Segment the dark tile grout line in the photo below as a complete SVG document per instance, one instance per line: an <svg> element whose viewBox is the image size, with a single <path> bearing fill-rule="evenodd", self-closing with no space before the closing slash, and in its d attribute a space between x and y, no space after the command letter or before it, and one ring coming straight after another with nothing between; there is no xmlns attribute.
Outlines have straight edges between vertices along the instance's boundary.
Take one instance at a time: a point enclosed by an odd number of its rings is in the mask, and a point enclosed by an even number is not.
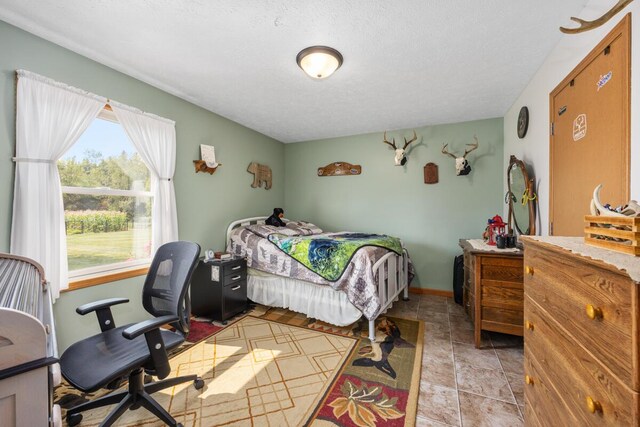
<svg viewBox="0 0 640 427"><path fill-rule="evenodd" d="M507 374L502 363L502 361L499 356L494 347L493 349L500 364L501 369L507 381L508 386L514 399L515 403L521 418L524 422L524 415L521 409L510 382ZM493 339L492 341L492 348L493 346Z"/></svg>

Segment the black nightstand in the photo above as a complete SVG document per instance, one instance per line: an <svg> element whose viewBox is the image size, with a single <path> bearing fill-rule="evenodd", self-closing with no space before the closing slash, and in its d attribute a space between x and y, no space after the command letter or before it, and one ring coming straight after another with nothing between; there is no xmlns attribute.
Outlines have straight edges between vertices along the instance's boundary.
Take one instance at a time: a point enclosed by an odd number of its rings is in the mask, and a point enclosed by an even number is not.
<svg viewBox="0 0 640 427"><path fill-rule="evenodd" d="M191 310L194 315L208 317L226 324L226 320L247 309L247 273L246 258L235 258L223 260L210 260L206 262L201 258L191 280Z"/></svg>

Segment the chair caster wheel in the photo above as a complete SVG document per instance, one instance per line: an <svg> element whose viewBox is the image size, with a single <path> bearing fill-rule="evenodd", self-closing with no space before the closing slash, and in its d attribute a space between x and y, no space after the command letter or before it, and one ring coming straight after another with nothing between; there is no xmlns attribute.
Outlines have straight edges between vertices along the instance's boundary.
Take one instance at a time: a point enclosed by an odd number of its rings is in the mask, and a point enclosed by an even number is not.
<svg viewBox="0 0 640 427"><path fill-rule="evenodd" d="M201 378L197 378L194 382L194 387L198 390L202 389L204 386L204 382Z"/></svg>
<svg viewBox="0 0 640 427"><path fill-rule="evenodd" d="M67 415L67 422L70 427L76 426L77 425L81 422L83 418L82 414L77 413L75 414Z"/></svg>
<svg viewBox="0 0 640 427"><path fill-rule="evenodd" d="M179 423L175 426L178 427L183 427L183 424Z"/></svg>

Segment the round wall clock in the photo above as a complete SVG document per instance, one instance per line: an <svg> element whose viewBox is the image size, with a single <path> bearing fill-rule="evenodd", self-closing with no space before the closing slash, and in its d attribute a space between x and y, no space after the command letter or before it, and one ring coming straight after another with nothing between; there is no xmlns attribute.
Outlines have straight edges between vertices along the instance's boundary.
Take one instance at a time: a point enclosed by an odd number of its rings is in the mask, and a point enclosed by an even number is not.
<svg viewBox="0 0 640 427"><path fill-rule="evenodd" d="M524 105L520 110L518 118L517 127L517 132L520 139L524 138L528 130L529 116L528 108Z"/></svg>

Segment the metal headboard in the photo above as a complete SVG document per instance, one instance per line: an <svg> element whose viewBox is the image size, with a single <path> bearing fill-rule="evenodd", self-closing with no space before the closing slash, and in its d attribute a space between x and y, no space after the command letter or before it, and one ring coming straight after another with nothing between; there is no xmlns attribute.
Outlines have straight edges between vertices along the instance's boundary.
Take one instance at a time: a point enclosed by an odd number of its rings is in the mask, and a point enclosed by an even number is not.
<svg viewBox="0 0 640 427"><path fill-rule="evenodd" d="M225 246L229 243L231 232L235 229L239 227L258 224L264 224L268 216L259 216L261 217L256 217L240 219L235 221L231 223L227 229L226 233ZM283 222L288 222L288 219L282 218Z"/></svg>

